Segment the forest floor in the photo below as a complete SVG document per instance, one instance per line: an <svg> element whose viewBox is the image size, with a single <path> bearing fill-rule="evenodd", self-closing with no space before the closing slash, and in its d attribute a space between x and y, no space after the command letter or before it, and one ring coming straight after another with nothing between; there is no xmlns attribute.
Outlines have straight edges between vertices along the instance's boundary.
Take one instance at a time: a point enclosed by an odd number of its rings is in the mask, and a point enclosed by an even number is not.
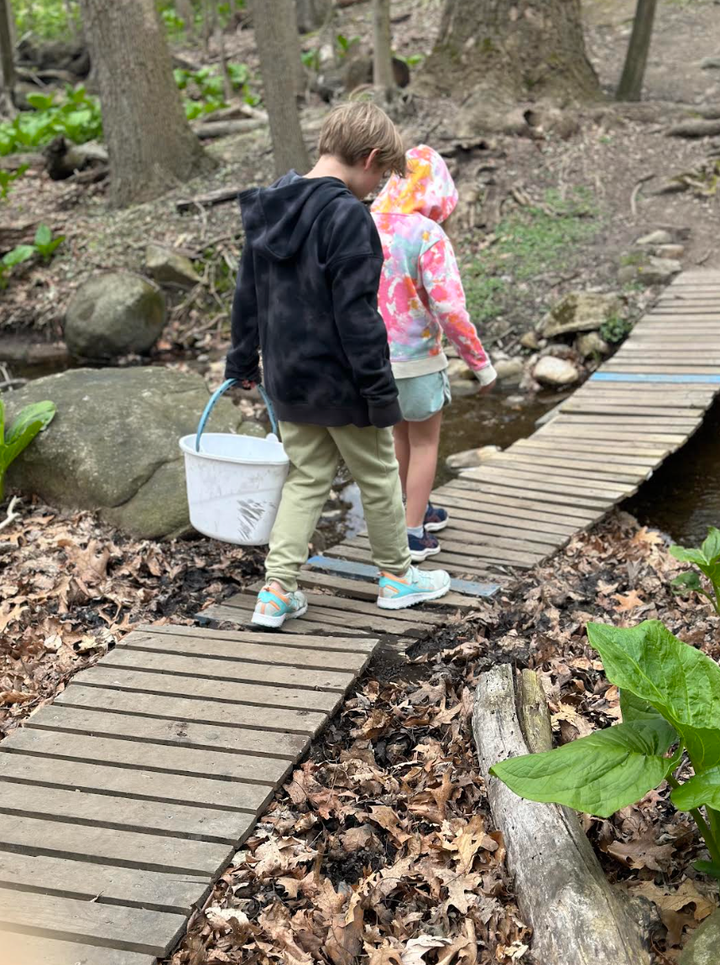
<svg viewBox="0 0 720 965"><path fill-rule="evenodd" d="M524 576L516 588L448 627L404 663L376 662L240 852L173 959L173 965L219 962L347 963L363 953L371 965L529 962L529 933L518 912L477 770L468 718L476 675L499 660L537 668L549 693L556 736L561 743L618 720L618 697L587 642L583 627L591 619L625 625L656 617L683 639L718 659L719 620L701 604L679 601L667 587L677 568L663 536L618 513L593 531L576 537L562 553ZM570 289L623 290L631 307L640 307L653 293L618 284L617 269L632 262L634 240L657 227L688 229L684 266L720 267L717 196L651 193L674 175L696 168L708 155L708 143L668 138L662 116L664 103L709 104L720 100L720 71L700 70L700 58L720 54L720 16L711 1L660 0L645 100L656 107L652 120L585 120L568 140L497 136L454 153L460 191L475 189L478 167L490 172L497 213L492 223L464 227L458 238L470 303L486 334L530 330L552 301ZM0 738L59 691L74 672L94 662L138 622L188 622L207 600L222 599L260 575L259 554L200 539L163 543L133 541L98 523L91 514L61 512L25 501L18 521L0 531ZM269 182L272 164L268 134L261 130L210 146L222 165L211 179L178 187L160 200L122 212L107 211L104 185L82 186L29 172L0 211L2 224L43 220L67 239L49 266L19 268L0 298L1 340L53 341L61 336L63 311L74 288L92 273L123 267L140 270L149 241L183 248L196 256L207 283L201 292L176 300L154 363L198 367L217 383L227 345L229 299L242 237L234 203L178 214L175 202L216 189ZM608 820L586 819L586 827L611 879L658 910L652 945L655 965L674 963L690 929L714 908L715 889L690 867L700 848L694 829L660 790ZM585 0L589 53L607 91L618 78L634 4L629 0ZM440 14L436 0L395 0L396 50L407 57L428 52ZM408 139L451 145L453 133L436 125L448 106L413 98L405 124ZM368 5L345 8L333 30L365 38L368 32ZM230 56L256 69L251 30L229 37ZM313 143L327 105L311 101L302 115L308 141ZM652 174L636 194L637 215L629 202L642 178ZM201 64L198 51L183 51Z"/></svg>

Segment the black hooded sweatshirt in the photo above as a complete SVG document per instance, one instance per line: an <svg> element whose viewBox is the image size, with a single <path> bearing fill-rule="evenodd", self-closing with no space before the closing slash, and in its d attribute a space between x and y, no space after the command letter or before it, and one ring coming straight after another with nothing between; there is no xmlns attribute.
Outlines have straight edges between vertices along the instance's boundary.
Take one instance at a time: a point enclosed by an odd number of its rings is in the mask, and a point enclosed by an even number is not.
<svg viewBox="0 0 720 965"><path fill-rule="evenodd" d="M329 426L388 427L400 421L401 415L390 364L386 329L376 304L383 257L381 243L370 213L339 178L304 179L292 171L268 188L246 190L239 195L246 238L232 309L232 348L227 357L226 377L259 382L259 348L262 352L264 385L281 421Z"/></svg>

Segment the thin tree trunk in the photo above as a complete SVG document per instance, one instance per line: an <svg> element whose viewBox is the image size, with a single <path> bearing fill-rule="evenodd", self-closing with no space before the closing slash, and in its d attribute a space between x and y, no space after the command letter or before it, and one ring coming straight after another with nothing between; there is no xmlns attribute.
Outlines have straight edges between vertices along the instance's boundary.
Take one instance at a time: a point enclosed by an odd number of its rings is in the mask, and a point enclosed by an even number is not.
<svg viewBox="0 0 720 965"><path fill-rule="evenodd" d="M203 37L205 58L207 59L209 55L209 49L210 39L214 31L215 25L215 20L216 8L214 0L203 0Z"/></svg>
<svg viewBox="0 0 720 965"><path fill-rule="evenodd" d="M14 61L14 49L12 23L12 13L9 0L0 0L0 112L14 113L12 94L16 81Z"/></svg>
<svg viewBox="0 0 720 965"><path fill-rule="evenodd" d="M178 16L184 21L185 27L185 33L188 39L192 40L196 39L195 19L193 6L191 0L175 0L175 6Z"/></svg>
<svg viewBox="0 0 720 965"><path fill-rule="evenodd" d="M224 100L228 104L232 97L232 85L228 70L228 61L225 40L224 29L219 15L218 6L219 0L214 0L215 6L216 40L220 57L220 62L223 81Z"/></svg>
<svg viewBox="0 0 720 965"><path fill-rule="evenodd" d="M179 92L173 77L168 47L153 0L123 0L122 5L115 0L81 0L84 25L100 94L105 138L110 159L111 199L119 207L156 197L178 182L185 182L205 170L211 169L215 163L204 151L186 120Z"/></svg>
<svg viewBox="0 0 720 965"><path fill-rule="evenodd" d="M638 0L631 36L623 71L616 95L618 100L629 101L641 101L643 83L650 47L657 4L657 0Z"/></svg>
<svg viewBox="0 0 720 965"><path fill-rule="evenodd" d="M297 104L297 66L299 62L299 43L296 24L296 14L294 0L253 0L252 12L256 44L259 53L265 104L268 113L276 172L279 176L292 167L302 174L309 169L309 160L300 125Z"/></svg>
<svg viewBox="0 0 720 965"><path fill-rule="evenodd" d="M392 65L390 7L390 0L373 0L372 10L373 32L373 84L382 90L387 98L391 97L395 85Z"/></svg>

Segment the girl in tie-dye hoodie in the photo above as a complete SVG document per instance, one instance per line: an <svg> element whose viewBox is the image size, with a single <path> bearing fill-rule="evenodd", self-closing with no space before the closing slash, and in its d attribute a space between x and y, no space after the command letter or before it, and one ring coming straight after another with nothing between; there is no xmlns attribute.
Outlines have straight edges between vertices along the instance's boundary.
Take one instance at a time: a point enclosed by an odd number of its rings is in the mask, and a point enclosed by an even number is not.
<svg viewBox="0 0 720 965"><path fill-rule="evenodd" d="M403 421L395 427L395 444L407 506L406 518L411 555L416 562L440 552L439 542L432 534L448 525L448 512L429 503L437 462L442 409L451 396L446 372L448 361L441 345L445 334L487 392L497 377L467 312L463 288L451 242L441 225L452 213L459 199L456 188L443 158L432 148L422 144L407 152L407 177L392 176L371 208L383 246L384 262L379 292L379 307L387 328L392 368L398 388Z"/></svg>

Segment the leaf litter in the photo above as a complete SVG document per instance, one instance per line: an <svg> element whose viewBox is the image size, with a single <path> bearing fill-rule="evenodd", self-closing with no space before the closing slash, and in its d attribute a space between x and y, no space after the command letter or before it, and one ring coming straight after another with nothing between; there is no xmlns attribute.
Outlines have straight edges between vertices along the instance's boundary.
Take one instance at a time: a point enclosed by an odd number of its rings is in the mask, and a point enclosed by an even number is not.
<svg viewBox="0 0 720 965"><path fill-rule="evenodd" d="M585 624L591 619L629 626L643 618L661 618L672 632L718 660L720 620L702 600L674 596L668 583L683 567L668 554L666 540L620 511L590 532L574 537L563 552L524 576L518 586L415 644L406 663L377 660L282 789L214 889L205 911L195 912L186 938L169 962L176 965L228 962L348 965L482 965L531 961L531 933L519 912L506 866L503 837L495 830L476 765L470 726L473 695L479 673L500 661L537 670L547 694L556 743L563 743L619 719L619 697L586 639ZM189 623L204 603L224 598L259 575L260 556L206 540L136 541L122 537L87 513L59 513L36 504L4 533L0 556L0 734L4 736L26 716L62 690L73 673L92 664L140 623ZM659 789L609 819L581 818L610 879L642 905L650 930L655 965L675 962L690 931L713 910L717 888L691 867L703 848L686 816L672 809L667 789Z"/></svg>

